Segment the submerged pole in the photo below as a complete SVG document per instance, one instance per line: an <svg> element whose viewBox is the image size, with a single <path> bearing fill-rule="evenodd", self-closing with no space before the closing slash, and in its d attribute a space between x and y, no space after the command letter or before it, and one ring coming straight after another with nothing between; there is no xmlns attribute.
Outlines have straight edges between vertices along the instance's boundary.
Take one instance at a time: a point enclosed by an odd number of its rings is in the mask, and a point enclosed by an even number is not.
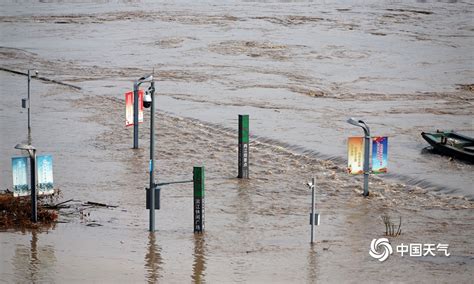
<svg viewBox="0 0 474 284"><path fill-rule="evenodd" d="M28 134L29 140L31 136L31 132L30 115L31 102L30 97L30 87L31 77L30 70L29 68L27 73L28 75L28 109ZM31 143L30 140L29 143Z"/></svg>
<svg viewBox="0 0 474 284"><path fill-rule="evenodd" d="M155 231L155 191L157 187L154 180L154 140L155 136L154 121L155 112L154 89L154 80L151 83L151 89L150 93L151 97L151 104L150 127L150 166L149 164L150 170L149 184L150 192L150 205L149 218L150 220L149 229L150 233Z"/></svg>
<svg viewBox="0 0 474 284"><path fill-rule="evenodd" d="M32 222L36 223L38 221L37 214L37 201L36 180L36 150L34 149L28 151L30 156L30 175L31 181L30 179L31 187L31 198L32 214L31 218Z"/></svg>
<svg viewBox="0 0 474 284"><path fill-rule="evenodd" d="M363 122L364 127L362 127L364 131L365 136L364 143L364 168L363 166L364 174L364 191L363 195L368 197L369 193L369 177L370 171L369 167L370 153L370 141L371 143L370 131L369 127L364 123Z"/></svg>
<svg viewBox="0 0 474 284"><path fill-rule="evenodd" d="M315 178L312 178L312 199L311 214L312 218L311 219L311 243L315 242L314 241L314 227L315 205Z"/></svg>
<svg viewBox="0 0 474 284"><path fill-rule="evenodd" d="M204 167L194 167L193 172L193 184L194 190L193 189L194 200L194 233L201 233L204 231L204 227L205 223L204 219L205 213L204 215L205 205L204 199L205 191L205 184L204 179L205 181Z"/></svg>
<svg viewBox="0 0 474 284"><path fill-rule="evenodd" d="M138 92L139 84L140 84L137 80L134 84L133 91L134 98L133 117L133 144L133 149L138 149L138 140L139 120L139 103Z"/></svg>
<svg viewBox="0 0 474 284"><path fill-rule="evenodd" d="M239 115L238 118L239 122L238 123L238 178L247 179L249 178L249 115Z"/></svg>

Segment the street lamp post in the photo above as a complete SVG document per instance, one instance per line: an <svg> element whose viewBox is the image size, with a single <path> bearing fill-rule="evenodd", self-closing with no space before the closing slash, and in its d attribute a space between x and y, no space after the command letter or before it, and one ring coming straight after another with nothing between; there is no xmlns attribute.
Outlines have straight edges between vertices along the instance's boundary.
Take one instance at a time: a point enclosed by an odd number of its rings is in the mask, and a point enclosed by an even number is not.
<svg viewBox="0 0 474 284"><path fill-rule="evenodd" d="M37 221L37 202L36 181L36 150L32 145L22 144L17 144L14 149L24 150L28 151L29 156L30 160L30 175L31 181L30 179L31 189L31 200L32 214L31 218L32 222L36 223Z"/></svg>
<svg viewBox="0 0 474 284"><path fill-rule="evenodd" d="M155 89L155 84L153 76L154 75L143 76L134 83L134 149L138 148L138 89L140 84L149 82L150 86L147 91L143 99L143 105L146 109L151 107L150 120L150 150L149 173L149 187L147 193L147 208L149 208L149 232L155 232L155 209L159 209L159 200L157 205L156 202L156 194L158 194L158 201L159 199L160 189L155 182L154 173L154 150L155 140L154 142L155 134L154 122L155 114L155 101L154 97Z"/></svg>
<svg viewBox="0 0 474 284"><path fill-rule="evenodd" d="M360 120L356 120L353 118L349 118L347 121L348 123L362 128L364 131L364 164L363 168L364 172L364 191L363 195L368 197L369 193L368 186L368 181L370 172L369 168L370 144L371 135L370 137L370 130L366 123L364 121Z"/></svg>
<svg viewBox="0 0 474 284"><path fill-rule="evenodd" d="M155 131L154 126L155 106L154 93L155 91L153 77L151 77L151 83L148 92L150 96L151 102L150 125L150 173L149 178L150 200L149 223L150 221L149 228L150 233L155 231L155 192L156 189L161 190L157 186L154 179L154 145ZM144 99L144 104L150 103Z"/></svg>
<svg viewBox="0 0 474 284"><path fill-rule="evenodd" d="M307 184L310 189L312 190L312 194L311 211L310 221L311 225L311 243L315 242L314 241L314 227L315 221L314 223L315 203L315 180L313 177L311 182Z"/></svg>
<svg viewBox="0 0 474 284"><path fill-rule="evenodd" d="M22 102L22 106L23 108L27 108L28 118L28 142L31 143L31 121L30 117L31 107L30 90L31 78L31 71L33 71L33 69L28 69L27 72L28 81L27 88L27 99L23 99ZM38 71L35 70L35 76L37 77L38 75Z"/></svg>

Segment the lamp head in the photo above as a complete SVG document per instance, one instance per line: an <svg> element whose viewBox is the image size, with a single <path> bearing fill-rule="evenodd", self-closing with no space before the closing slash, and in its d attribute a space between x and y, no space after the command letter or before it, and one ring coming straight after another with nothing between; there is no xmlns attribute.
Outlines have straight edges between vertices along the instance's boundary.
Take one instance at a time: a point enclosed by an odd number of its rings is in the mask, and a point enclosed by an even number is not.
<svg viewBox="0 0 474 284"><path fill-rule="evenodd" d="M360 127L359 122L361 121L358 121L351 117L351 119L350 117L347 121L348 123L353 125L358 126Z"/></svg>
<svg viewBox="0 0 474 284"><path fill-rule="evenodd" d="M22 143L18 144L14 147L15 149L24 150L36 150L36 148L31 145L25 144L20 144Z"/></svg>
<svg viewBox="0 0 474 284"><path fill-rule="evenodd" d="M153 81L153 76L152 74L148 74L150 75L142 76L142 77L137 80L142 83L149 82Z"/></svg>

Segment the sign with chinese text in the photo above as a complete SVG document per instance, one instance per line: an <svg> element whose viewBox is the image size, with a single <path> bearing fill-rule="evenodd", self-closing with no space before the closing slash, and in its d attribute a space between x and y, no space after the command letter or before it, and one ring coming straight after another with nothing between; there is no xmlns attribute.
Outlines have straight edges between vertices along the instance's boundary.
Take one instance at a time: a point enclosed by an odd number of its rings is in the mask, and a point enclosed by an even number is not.
<svg viewBox="0 0 474 284"><path fill-rule="evenodd" d="M383 173L387 173L387 167L388 159L387 155L388 149L388 137L373 137L372 142L372 173L377 174Z"/></svg>
<svg viewBox="0 0 474 284"><path fill-rule="evenodd" d="M13 187L14 197L30 195L30 191L28 187L28 183L27 178L28 175L27 170L28 166L27 165L27 157L13 157L12 160Z"/></svg>
<svg viewBox="0 0 474 284"><path fill-rule="evenodd" d="M363 137L349 137L348 140L348 172L351 174L362 174L364 173L363 168L363 159L364 147L363 149L364 144Z"/></svg>
<svg viewBox="0 0 474 284"><path fill-rule="evenodd" d="M249 179L249 115L238 115L239 123L238 128L239 126L238 141L238 178L242 178Z"/></svg>
<svg viewBox="0 0 474 284"><path fill-rule="evenodd" d="M134 125L133 120L133 116L134 96L133 91L132 91L125 93L126 111L126 126L129 126ZM144 93L143 90L139 90L138 92L139 98L138 96L139 112L138 117L139 123L143 122L143 97Z"/></svg>
<svg viewBox="0 0 474 284"><path fill-rule="evenodd" d="M37 173L38 183L38 194L43 195L54 194L53 181L53 163L51 155L37 156L37 167L38 175Z"/></svg>
<svg viewBox="0 0 474 284"><path fill-rule="evenodd" d="M193 172L194 196L194 233L202 233L204 230L204 223L205 225L204 216L205 205L204 202L205 189L204 178L205 180L204 171L204 167L194 167Z"/></svg>

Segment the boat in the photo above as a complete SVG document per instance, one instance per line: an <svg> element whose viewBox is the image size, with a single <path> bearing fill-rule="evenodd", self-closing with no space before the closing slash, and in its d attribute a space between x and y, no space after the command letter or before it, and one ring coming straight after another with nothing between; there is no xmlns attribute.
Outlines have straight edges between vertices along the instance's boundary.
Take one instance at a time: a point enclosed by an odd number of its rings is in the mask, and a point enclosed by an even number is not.
<svg viewBox="0 0 474 284"><path fill-rule="evenodd" d="M474 163L474 138L469 137L452 131L440 131L438 130L434 133L430 133L422 132L421 135L433 148L435 152L455 158L460 159Z"/></svg>

